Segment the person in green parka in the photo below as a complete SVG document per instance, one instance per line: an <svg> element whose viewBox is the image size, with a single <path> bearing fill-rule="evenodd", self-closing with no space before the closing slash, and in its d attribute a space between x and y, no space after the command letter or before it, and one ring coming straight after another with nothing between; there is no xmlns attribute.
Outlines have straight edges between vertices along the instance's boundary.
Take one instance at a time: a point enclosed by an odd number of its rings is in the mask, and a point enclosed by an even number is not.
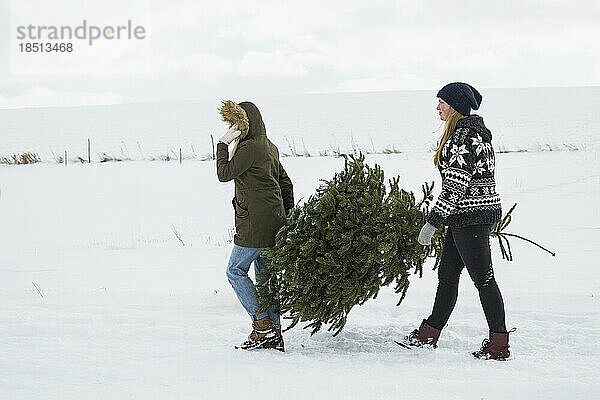
<svg viewBox="0 0 600 400"><path fill-rule="evenodd" d="M286 215L294 206L293 186L291 181L280 162L278 148L266 137L266 129L259 110L253 103L227 101L222 104L220 111L224 121L228 122L230 127L226 134L218 140L216 161L218 179L222 182L235 181L235 196L232 201L235 217L235 228L234 245L227 268L227 277L241 303L252 319L253 329L247 340L237 347L245 349L274 348L284 352L284 344L281 332L280 317L275 309L271 308L266 312L260 314L254 284L247 274L253 261L257 282L261 282L259 275L267 260L261 256L263 249L274 246L276 233L287 222ZM230 143L232 148L231 156L229 152Z"/></svg>

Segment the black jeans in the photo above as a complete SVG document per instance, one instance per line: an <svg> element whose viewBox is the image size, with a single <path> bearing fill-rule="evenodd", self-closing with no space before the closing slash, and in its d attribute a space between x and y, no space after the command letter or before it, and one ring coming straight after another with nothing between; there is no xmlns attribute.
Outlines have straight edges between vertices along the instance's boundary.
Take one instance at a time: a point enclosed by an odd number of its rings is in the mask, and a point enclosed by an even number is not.
<svg viewBox="0 0 600 400"><path fill-rule="evenodd" d="M442 329L446 324L455 306L458 294L459 278L464 265L479 292L479 296L490 331L497 333L506 333L504 303L493 273L489 241L490 225L475 225L462 228L448 228L445 238L441 261L438 271L438 277L439 281L432 313L427 320L428 324L437 329Z"/></svg>

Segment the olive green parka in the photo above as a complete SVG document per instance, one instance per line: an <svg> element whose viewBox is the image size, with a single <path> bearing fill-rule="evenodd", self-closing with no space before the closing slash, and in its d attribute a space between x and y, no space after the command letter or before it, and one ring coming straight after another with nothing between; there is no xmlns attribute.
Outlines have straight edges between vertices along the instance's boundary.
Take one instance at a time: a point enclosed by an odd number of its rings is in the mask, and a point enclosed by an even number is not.
<svg viewBox="0 0 600 400"><path fill-rule="evenodd" d="M291 181L279 160L279 153L277 147L266 137L266 130L260 113L257 107L252 102L243 102L239 104L247 114L249 125L248 133L239 143L233 157L229 160L228 146L224 143L217 143L217 175L220 182L235 181L235 196L232 201L235 214L235 225L236 231L233 242L238 246L251 248L264 248L273 246L277 232L286 222L286 214L294 205L293 186Z"/></svg>

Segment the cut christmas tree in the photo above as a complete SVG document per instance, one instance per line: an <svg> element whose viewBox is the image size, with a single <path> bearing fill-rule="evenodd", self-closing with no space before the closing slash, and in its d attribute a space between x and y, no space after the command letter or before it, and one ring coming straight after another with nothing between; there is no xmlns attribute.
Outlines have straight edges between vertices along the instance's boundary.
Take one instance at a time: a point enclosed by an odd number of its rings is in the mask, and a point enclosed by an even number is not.
<svg viewBox="0 0 600 400"><path fill-rule="evenodd" d="M410 275L422 275L422 267L428 257L435 257L434 268L439 264L445 233L445 228L438 229L434 235L431 246L421 246L416 239L425 220L432 197L433 184L424 183L418 200L413 192L400 188L399 177L392 178L386 186L383 170L377 165L371 167L365 163L364 156L345 155L344 169L322 184L308 200L292 210L288 223L277 234L275 246L264 251L264 256L269 260L263 271L264 284L257 286L257 296L262 310L275 305L280 314L292 320L288 330L300 322L310 322L304 327L311 329L314 335L325 323L336 336L343 329L352 308L376 297L382 287L394 284L401 303L408 291ZM511 218L509 212L500 225L500 230L506 228ZM507 244L506 233L500 232L505 243L500 242L504 255Z"/></svg>

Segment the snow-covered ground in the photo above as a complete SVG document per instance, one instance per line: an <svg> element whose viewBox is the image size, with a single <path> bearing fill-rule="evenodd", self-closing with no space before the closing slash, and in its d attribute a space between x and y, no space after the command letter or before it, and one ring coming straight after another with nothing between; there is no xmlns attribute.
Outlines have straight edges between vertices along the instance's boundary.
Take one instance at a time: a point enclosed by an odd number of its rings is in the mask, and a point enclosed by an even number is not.
<svg viewBox="0 0 600 400"><path fill-rule="evenodd" d="M250 322L225 278L225 267L230 250L232 184L218 183L213 162L186 161L178 163L142 162L58 165L0 166L0 398L5 399L363 399L370 398L521 399L600 399L600 384L597 379L600 353L600 182L599 151L588 151L497 154L497 181L505 210L518 201L510 231L528 236L558 253L555 258L525 243L513 240L514 263L501 260L497 244L493 244L496 276L505 299L508 325L519 328L511 337L512 360L505 362L475 360L470 354L488 333L475 288L463 273L458 304L436 350L406 350L392 343L416 327L431 310L437 275L427 267L422 280L414 276L405 301L396 308L397 296L388 288L379 297L352 311L344 331L334 339L326 330L312 336L299 326L285 334L287 352L266 351L246 352L232 348L249 334ZM428 153L368 155L367 162L380 164L389 176L400 174L405 187L418 190L422 182L439 178ZM297 199L311 195L322 177L327 179L344 164L342 159L330 157L282 159L293 181ZM581 137L593 133L585 129Z"/></svg>
<svg viewBox="0 0 600 400"><path fill-rule="evenodd" d="M210 135L219 138L226 129L217 112L221 98L170 102L97 106L12 109L0 110L0 156L18 152L31 151L38 152L44 161L67 152L70 159L87 158L87 138L91 140L92 159L97 160L103 152L120 158L143 159L157 158L164 155L177 156L181 147L184 157L203 158L212 152ZM346 152L359 149L365 152L382 152L387 149L408 152L429 150L439 138L441 125L436 110L436 90L360 93L319 94L241 99L254 101L262 112L269 136L282 152L317 155L321 153ZM600 123L597 107L600 97L600 87L561 88L499 89L481 89L484 99L479 112L485 119L486 123L494 133L494 146L500 150L537 150L578 148L583 149L597 148Z"/></svg>

